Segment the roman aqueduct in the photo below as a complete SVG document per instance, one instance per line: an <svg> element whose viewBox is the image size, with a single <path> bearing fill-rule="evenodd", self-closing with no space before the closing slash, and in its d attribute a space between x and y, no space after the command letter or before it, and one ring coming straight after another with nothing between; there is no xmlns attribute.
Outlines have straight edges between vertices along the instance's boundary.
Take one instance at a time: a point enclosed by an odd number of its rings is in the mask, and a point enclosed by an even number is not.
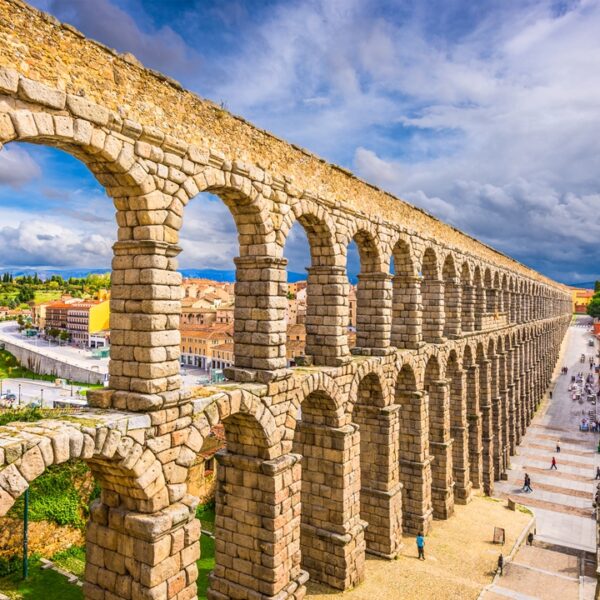
<svg viewBox="0 0 600 600"><path fill-rule="evenodd" d="M393 559L406 536L435 527L435 519L451 518L455 503L468 503L475 489L491 494L495 480L501 478L550 381L572 310L567 289L301 148L295 147L181 88L177 82L144 68L131 55L121 55L17 0L0 0L0 146L22 141L57 147L82 160L114 201L118 233L112 269L110 389L89 393L90 410L64 419L0 427L0 515L48 466L79 458L88 463L102 487L101 498L93 504L87 530L86 599L195 599L200 528L195 516L196 499L186 493L186 475L212 425L224 423L228 449L219 454L215 569L211 576L210 599L302 599L308 577L342 590L358 584L364 576L365 552ZM178 235L188 203L205 190L217 194L230 209L239 232L235 313L235 364L228 381L207 398L193 399L180 388L179 363L180 276L177 271ZM296 220L306 229L313 259L308 275L307 366L288 370L285 355L286 262L282 255L287 235ZM352 239L360 250L356 348L348 348L346 253Z"/></svg>

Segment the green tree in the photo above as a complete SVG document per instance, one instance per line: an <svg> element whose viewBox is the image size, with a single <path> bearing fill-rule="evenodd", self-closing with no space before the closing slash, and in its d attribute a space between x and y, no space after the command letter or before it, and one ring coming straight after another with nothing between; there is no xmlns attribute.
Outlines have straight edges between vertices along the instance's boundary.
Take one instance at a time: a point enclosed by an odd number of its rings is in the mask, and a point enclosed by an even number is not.
<svg viewBox="0 0 600 600"><path fill-rule="evenodd" d="M593 318L600 319L600 292L595 294L590 302L587 307L587 314Z"/></svg>
<svg viewBox="0 0 600 600"><path fill-rule="evenodd" d="M600 281L598 280L596 280L594 286L594 290L596 293L600 292Z"/></svg>

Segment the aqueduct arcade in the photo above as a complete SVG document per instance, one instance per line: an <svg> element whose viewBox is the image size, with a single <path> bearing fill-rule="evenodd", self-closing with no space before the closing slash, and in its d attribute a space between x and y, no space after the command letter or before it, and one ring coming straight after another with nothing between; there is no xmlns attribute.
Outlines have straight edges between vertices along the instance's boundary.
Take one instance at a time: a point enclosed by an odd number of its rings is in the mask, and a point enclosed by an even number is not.
<svg viewBox="0 0 600 600"><path fill-rule="evenodd" d="M86 598L90 600L138 599L177 600L195 599L200 528L194 514L197 501L186 492L186 475L212 425L224 423L228 449L219 455L216 531L216 564L209 594L212 599L301 599L308 577L344 590L363 580L365 552L393 559L406 536L435 527L435 519L451 518L455 503L467 503L476 489L491 495L495 480L501 478L550 381L571 314L568 289L300 148L294 147L182 89L178 83L142 67L133 57L120 55L17 0L0 0L0 146L24 141L61 148L86 164L114 202L118 232L112 268L110 388L89 393L91 409L66 421L50 420L0 427L0 514L4 514L28 485L50 465L73 459L86 460L102 487L102 496L92 507L87 532ZM239 236L239 255L236 260L235 365L228 374L230 380L207 397L193 398L181 389L179 373L180 275L177 271L178 237L187 204L205 190L219 196L232 212ZM289 231L296 221L306 230L311 252L308 287L306 365L291 369L286 365L286 263L283 252ZM358 245L361 267L358 286L356 348L348 347L348 308L347 247L353 241Z"/></svg>

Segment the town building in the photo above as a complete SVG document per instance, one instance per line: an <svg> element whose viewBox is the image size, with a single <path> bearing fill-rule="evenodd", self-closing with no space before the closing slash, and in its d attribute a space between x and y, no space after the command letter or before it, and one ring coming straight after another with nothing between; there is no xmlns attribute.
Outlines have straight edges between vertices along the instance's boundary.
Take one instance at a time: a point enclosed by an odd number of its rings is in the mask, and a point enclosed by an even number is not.
<svg viewBox="0 0 600 600"><path fill-rule="evenodd" d="M95 348L108 345L109 334L108 336L110 309L110 303L108 299L102 300L84 300L71 298L47 303L35 307L34 322L36 326L46 331L55 330L66 331L70 334L72 342L79 346Z"/></svg>
<svg viewBox="0 0 600 600"><path fill-rule="evenodd" d="M571 291L573 307L573 314L586 314L587 310L587 307L591 300L594 294L594 290L588 289L571 287Z"/></svg>
<svg viewBox="0 0 600 600"><path fill-rule="evenodd" d="M223 363L233 364L233 326L229 324L212 324L208 326L199 326L192 329L181 329L181 364L200 368L204 370L209 370L215 368L223 368ZM227 348L221 347L230 344Z"/></svg>

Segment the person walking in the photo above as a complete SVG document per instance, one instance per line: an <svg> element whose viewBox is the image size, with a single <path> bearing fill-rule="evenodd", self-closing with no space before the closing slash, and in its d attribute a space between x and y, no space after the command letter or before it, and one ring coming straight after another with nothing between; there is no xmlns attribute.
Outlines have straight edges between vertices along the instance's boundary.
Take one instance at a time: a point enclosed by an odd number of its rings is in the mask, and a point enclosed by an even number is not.
<svg viewBox="0 0 600 600"><path fill-rule="evenodd" d="M596 474L595 479L598 480L600 479L600 466L597 466L596 470Z"/></svg>
<svg viewBox="0 0 600 600"><path fill-rule="evenodd" d="M553 469L557 470L557 465L555 457L553 455L550 469L552 470Z"/></svg>
<svg viewBox="0 0 600 600"><path fill-rule="evenodd" d="M533 546L534 535L532 531L530 531L527 537L527 545Z"/></svg>
<svg viewBox="0 0 600 600"><path fill-rule="evenodd" d="M424 543L425 545L424 537L422 533L419 533L416 538L416 543L418 551L418 559L421 560L425 560L424 549Z"/></svg>
<svg viewBox="0 0 600 600"><path fill-rule="evenodd" d="M561 449L560 448L560 441L557 441L556 446L556 452L559 453L560 453Z"/></svg>
<svg viewBox="0 0 600 600"><path fill-rule="evenodd" d="M527 493L529 492L533 492L533 491L531 487L531 481L529 476L526 472L525 476L524 481L523 491Z"/></svg>
<svg viewBox="0 0 600 600"><path fill-rule="evenodd" d="M504 559L502 554L500 554L498 560L498 570L500 575L502 576L503 574Z"/></svg>

